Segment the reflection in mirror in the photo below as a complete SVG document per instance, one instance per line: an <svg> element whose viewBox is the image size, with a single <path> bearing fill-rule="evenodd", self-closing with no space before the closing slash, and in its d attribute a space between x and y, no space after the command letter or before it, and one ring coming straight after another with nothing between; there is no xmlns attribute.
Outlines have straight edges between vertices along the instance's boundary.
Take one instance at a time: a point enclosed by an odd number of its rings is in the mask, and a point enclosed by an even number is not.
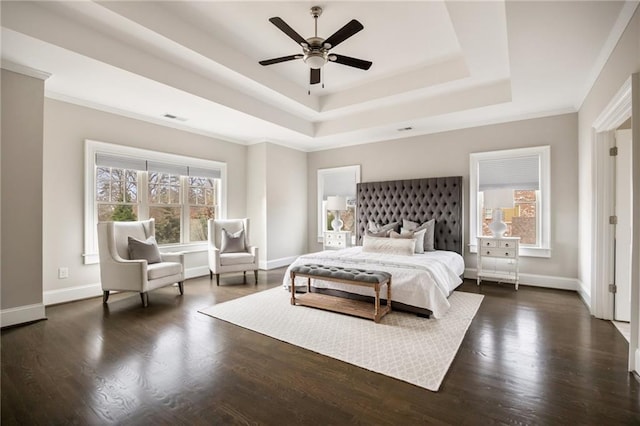
<svg viewBox="0 0 640 426"><path fill-rule="evenodd" d="M356 186L360 181L360 165L333 168L319 169L317 178L318 192L318 242L322 241L323 232L333 230L332 225L334 217L335 211L327 209L327 199L331 196L338 196L346 198L346 210L339 211L340 218L343 222L342 231L352 231L352 239L355 235L356 217Z"/></svg>

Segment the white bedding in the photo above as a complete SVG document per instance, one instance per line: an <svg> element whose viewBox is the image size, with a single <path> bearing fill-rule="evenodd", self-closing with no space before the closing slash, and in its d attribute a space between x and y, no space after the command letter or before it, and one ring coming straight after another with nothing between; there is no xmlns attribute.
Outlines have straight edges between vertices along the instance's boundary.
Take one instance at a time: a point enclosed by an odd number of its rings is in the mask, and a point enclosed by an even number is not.
<svg viewBox="0 0 640 426"><path fill-rule="evenodd" d="M362 252L362 247L358 246L341 250L325 251L300 256L295 262L290 265L283 279L283 285L288 289L290 284L290 270L293 266L309 263L385 271L392 274L392 301L397 301L408 305L431 310L435 318L440 318L446 313L450 306L447 298L462 281L460 277L464 271L464 260L458 253L447 251L441 251L429 252L407 256ZM312 280L312 286L320 288L330 288L370 296L374 295L373 289L364 287L319 280ZM295 287L306 286L306 278L296 279ZM387 293L383 290L382 295Z"/></svg>

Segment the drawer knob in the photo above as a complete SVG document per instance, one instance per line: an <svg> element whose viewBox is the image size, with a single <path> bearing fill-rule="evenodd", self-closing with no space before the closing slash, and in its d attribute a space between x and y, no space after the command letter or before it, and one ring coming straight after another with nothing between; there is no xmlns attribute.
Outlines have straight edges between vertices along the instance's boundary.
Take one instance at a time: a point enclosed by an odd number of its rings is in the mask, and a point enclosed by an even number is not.
<svg viewBox="0 0 640 426"><path fill-rule="evenodd" d="M509 253L507 252L506 251L505 256L509 256Z"/></svg>
<svg viewBox="0 0 640 426"><path fill-rule="evenodd" d="M492 252L488 251L486 253L487 255L491 255L489 254Z"/></svg>
<svg viewBox="0 0 640 426"><path fill-rule="evenodd" d="M505 247L509 247L509 243L505 243Z"/></svg>

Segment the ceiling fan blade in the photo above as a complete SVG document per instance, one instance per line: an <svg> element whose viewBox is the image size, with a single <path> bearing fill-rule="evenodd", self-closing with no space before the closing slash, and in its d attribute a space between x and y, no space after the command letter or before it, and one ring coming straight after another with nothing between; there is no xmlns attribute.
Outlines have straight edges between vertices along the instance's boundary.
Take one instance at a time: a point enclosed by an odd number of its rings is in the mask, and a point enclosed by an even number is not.
<svg viewBox="0 0 640 426"><path fill-rule="evenodd" d="M333 62L365 70L367 70L372 66L372 62L364 60L346 56L335 54L331 54L331 56L335 56L335 60Z"/></svg>
<svg viewBox="0 0 640 426"><path fill-rule="evenodd" d="M364 28L362 24L358 20L353 19L332 35L323 43L331 45L331 49L336 46L348 38L360 31Z"/></svg>
<svg viewBox="0 0 640 426"><path fill-rule="evenodd" d="M311 85L320 83L321 79L321 69L310 68L310 83Z"/></svg>
<svg viewBox="0 0 640 426"><path fill-rule="evenodd" d="M279 63L293 60L297 59L301 59L303 56L299 54L295 54L297 55L292 55L265 60L259 61L259 64L265 66Z"/></svg>
<svg viewBox="0 0 640 426"><path fill-rule="evenodd" d="M298 44L307 43L305 39L301 36L279 17L273 17L268 20L277 27L292 39Z"/></svg>

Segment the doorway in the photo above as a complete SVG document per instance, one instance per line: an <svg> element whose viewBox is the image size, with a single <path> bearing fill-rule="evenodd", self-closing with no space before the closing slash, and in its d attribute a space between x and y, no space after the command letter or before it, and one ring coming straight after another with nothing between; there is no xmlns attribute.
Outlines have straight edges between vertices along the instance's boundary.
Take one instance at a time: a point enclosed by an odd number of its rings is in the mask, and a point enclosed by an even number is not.
<svg viewBox="0 0 640 426"><path fill-rule="evenodd" d="M612 290L615 277L616 254L620 255L625 251L622 240L617 254L614 250L615 228L611 223L615 216L614 205L615 194L617 187L614 183L614 172L609 150L614 144L615 131L621 127L627 120L631 119L631 140L640 136L640 94L640 74L636 73L627 80L594 122L592 149L594 162L592 167L594 189L592 201L591 278L590 306L591 312L596 318L613 320L617 295ZM630 270L629 305L619 296L618 307L629 306L629 371L638 371L640 367L640 230L640 197L631 196L628 211L630 211L630 249L625 250L630 254L630 267L618 266L619 271ZM631 159L631 187L640 188L640 149L635 149L625 156ZM632 111L636 120L632 119ZM624 198L622 194L617 198Z"/></svg>

